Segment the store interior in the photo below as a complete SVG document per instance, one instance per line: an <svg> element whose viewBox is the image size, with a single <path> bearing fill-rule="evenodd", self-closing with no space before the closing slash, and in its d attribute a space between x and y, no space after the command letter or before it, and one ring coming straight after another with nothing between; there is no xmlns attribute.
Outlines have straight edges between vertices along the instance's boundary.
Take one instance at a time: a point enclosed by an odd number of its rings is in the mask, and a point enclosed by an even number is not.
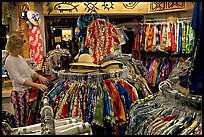
<svg viewBox="0 0 204 137"><path fill-rule="evenodd" d="M117 135L202 135L202 111L203 71L202 55L203 51L202 42L202 2L2 2L2 123L2 134L7 135ZM31 69L37 73L49 79L48 90L43 92L37 88L31 87L30 95L27 104L29 107L20 117L16 108L14 110L15 104L12 102L14 90L13 82L15 81L10 75L5 66L9 53L6 46L10 35L17 32L21 33L24 43L22 48L23 52L19 56L23 57ZM25 122L19 121L19 117L25 118Z"/></svg>

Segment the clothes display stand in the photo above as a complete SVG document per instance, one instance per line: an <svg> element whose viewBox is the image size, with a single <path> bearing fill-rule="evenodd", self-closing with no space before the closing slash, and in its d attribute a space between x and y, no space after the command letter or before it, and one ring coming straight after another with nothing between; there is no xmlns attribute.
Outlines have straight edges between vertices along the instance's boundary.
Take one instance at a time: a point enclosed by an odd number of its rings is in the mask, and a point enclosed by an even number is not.
<svg viewBox="0 0 204 137"><path fill-rule="evenodd" d="M65 117L74 117L78 116L82 118L85 122L89 122L92 127L93 135L103 134L104 135L125 135L127 125L129 118L129 113L130 105L136 101L153 94L147 87L144 83L145 79L137 75L137 78L133 81L137 81L140 85L134 84L130 84L127 80L129 73L128 67L124 66L121 70L113 71L108 72L110 73L71 73L64 70L59 71L51 70L56 77L53 88L49 91L47 95L50 101L50 105L53 109L55 119L59 119ZM113 128L107 128L111 126Z"/></svg>
<svg viewBox="0 0 204 137"><path fill-rule="evenodd" d="M42 108L40 113L41 115L41 121L42 133L40 134L45 135L53 135L57 134L55 132L55 127L53 111L51 107L49 105L49 99L46 95L43 100L43 108Z"/></svg>
<svg viewBox="0 0 204 137"><path fill-rule="evenodd" d="M139 102L137 102L131 106L132 108L130 112L130 120L128 134L133 135L202 135L202 113L201 108L202 98L194 95L185 94L176 89L176 85L178 84L178 78L174 77L175 78L168 79L164 81L159 84L159 93L151 99L145 99Z"/></svg>

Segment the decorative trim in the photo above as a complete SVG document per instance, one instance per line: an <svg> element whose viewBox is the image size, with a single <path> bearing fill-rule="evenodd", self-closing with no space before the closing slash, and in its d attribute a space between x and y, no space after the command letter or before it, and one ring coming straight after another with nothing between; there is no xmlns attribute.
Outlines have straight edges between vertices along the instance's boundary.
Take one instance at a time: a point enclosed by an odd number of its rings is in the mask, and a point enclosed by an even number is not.
<svg viewBox="0 0 204 137"><path fill-rule="evenodd" d="M88 2L83 4L87 7L83 10L86 11L87 9L87 12L94 13L92 12L97 13L97 11L95 11L100 9L97 7L96 8L97 2L93 3L94 2Z"/></svg>
<svg viewBox="0 0 204 137"><path fill-rule="evenodd" d="M139 2L126 2L122 4L124 5L123 6L127 9L134 9L137 5Z"/></svg>
<svg viewBox="0 0 204 137"><path fill-rule="evenodd" d="M185 2L150 2L149 12L165 11L173 10L178 9L185 9Z"/></svg>
<svg viewBox="0 0 204 137"><path fill-rule="evenodd" d="M105 3L101 6L103 6L105 11L106 8L109 12L109 9L114 9L113 6L114 5L113 2L104 2Z"/></svg>
<svg viewBox="0 0 204 137"><path fill-rule="evenodd" d="M74 9L77 13L78 12L77 7L78 6L80 5L73 5L73 2L61 2L63 3L59 3L54 6L54 10L59 10L60 12L67 11L72 12Z"/></svg>

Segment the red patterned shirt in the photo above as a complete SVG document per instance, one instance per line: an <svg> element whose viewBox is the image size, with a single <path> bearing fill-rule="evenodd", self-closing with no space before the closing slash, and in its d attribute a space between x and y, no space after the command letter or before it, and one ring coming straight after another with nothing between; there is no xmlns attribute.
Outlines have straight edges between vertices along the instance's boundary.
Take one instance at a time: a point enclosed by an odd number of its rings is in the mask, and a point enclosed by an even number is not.
<svg viewBox="0 0 204 137"><path fill-rule="evenodd" d="M89 25L87 29L87 33L86 37L85 44L89 49L90 54L91 54L94 60L93 64L100 64L102 63L105 56L106 55L113 54L118 50L121 50L117 48L119 48L119 45L125 44L125 40L124 37L117 27L103 19L97 19ZM118 51L120 52L122 51Z"/></svg>

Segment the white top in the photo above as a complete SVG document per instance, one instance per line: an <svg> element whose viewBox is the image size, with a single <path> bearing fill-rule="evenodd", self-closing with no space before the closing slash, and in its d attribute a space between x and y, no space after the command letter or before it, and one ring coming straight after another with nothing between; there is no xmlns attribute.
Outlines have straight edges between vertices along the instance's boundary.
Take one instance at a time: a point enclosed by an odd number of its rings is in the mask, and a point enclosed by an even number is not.
<svg viewBox="0 0 204 137"><path fill-rule="evenodd" d="M32 77L35 72L34 69L33 71L22 56L18 55L18 57L16 57L9 55L6 59L5 64L5 68L7 71L12 82L13 90L17 91L21 91L31 88L31 87L24 86L23 84L25 81L26 80L32 81Z"/></svg>

